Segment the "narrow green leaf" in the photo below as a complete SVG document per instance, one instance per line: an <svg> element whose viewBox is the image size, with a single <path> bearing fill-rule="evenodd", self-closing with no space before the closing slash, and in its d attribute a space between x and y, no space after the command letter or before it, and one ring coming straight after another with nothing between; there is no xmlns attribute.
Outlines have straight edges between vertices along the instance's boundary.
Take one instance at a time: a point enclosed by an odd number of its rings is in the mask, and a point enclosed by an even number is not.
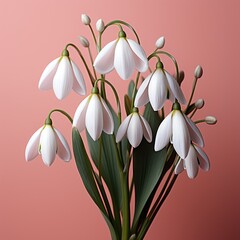
<svg viewBox="0 0 240 240"><path fill-rule="evenodd" d="M135 85L134 81L132 80L131 80L128 87L128 95L130 98L131 99L132 99L132 95Z"/></svg>
<svg viewBox="0 0 240 240"><path fill-rule="evenodd" d="M73 148L74 154L75 159L78 170L84 184L84 185L90 196L99 208L108 226L111 233L112 239L117 240L116 234L113 226L109 219L107 214L103 203L94 179L92 168L90 161L85 149L84 144L80 135L77 129L78 128L73 128L72 133Z"/></svg>
<svg viewBox="0 0 240 240"><path fill-rule="evenodd" d="M131 100L129 96L127 95L125 95L124 98L124 102L126 114L129 115L131 112Z"/></svg>
<svg viewBox="0 0 240 240"><path fill-rule="evenodd" d="M153 132L153 140L150 144L144 139L138 148L134 149L133 154L133 176L135 188L135 210L133 223L133 227L137 227L138 222L145 205L147 202L158 181L161 176L165 164L166 156L166 149L156 152L154 150L154 140L156 133L158 127L161 122L160 116L159 116L158 112L153 111L152 107L148 104L145 109L144 116L149 123Z"/></svg>

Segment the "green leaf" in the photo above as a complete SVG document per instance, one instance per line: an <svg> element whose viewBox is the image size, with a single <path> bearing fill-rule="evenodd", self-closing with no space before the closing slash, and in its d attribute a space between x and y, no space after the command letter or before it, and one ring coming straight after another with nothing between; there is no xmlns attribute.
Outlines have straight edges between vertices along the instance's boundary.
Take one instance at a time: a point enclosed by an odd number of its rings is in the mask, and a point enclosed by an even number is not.
<svg viewBox="0 0 240 240"><path fill-rule="evenodd" d="M127 95L125 95L124 98L124 102L126 114L129 115L131 112L131 100L129 96Z"/></svg>
<svg viewBox="0 0 240 240"><path fill-rule="evenodd" d="M137 227L143 209L156 185L161 176L165 164L166 158L166 149L156 152L154 150L154 143L156 132L161 122L159 114L153 110L150 104L148 104L145 109L144 116L149 123L153 132L153 140L150 144L144 139L138 148L134 149L133 154L133 177L135 188L135 210L133 222L133 228Z"/></svg>
<svg viewBox="0 0 240 240"><path fill-rule="evenodd" d="M128 87L128 95L130 98L131 99L132 99L132 95L135 85L134 81L132 80L131 80Z"/></svg>
<svg viewBox="0 0 240 240"><path fill-rule="evenodd" d="M85 149L84 144L80 135L77 129L78 128L73 128L72 133L73 148L74 154L75 159L78 170L84 184L84 185L90 196L99 208L108 226L111 233L112 239L117 240L116 234L112 224L109 219L107 214L103 203L97 187L94 178L90 161Z"/></svg>

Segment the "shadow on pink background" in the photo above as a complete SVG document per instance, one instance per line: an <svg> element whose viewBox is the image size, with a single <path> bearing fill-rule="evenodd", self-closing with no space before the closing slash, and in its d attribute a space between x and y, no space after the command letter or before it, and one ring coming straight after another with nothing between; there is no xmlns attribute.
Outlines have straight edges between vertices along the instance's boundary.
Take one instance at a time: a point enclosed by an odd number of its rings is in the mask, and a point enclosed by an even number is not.
<svg viewBox="0 0 240 240"><path fill-rule="evenodd" d="M0 90L1 122L0 198L0 240L48 240L111 239L102 216L85 191L73 161L67 164L57 159L51 168L44 167L40 157L30 163L26 163L24 157L25 146L32 133L41 126L49 110L57 107L68 110L72 116L81 99L73 93L64 101L57 101L52 92L40 92L37 88L39 78L45 66L53 59L58 57L67 42L78 43L78 35L84 35L90 38L89 30L80 23L80 13L86 13L91 16L93 24L101 17L106 22L115 19L123 19L132 24L140 35L141 42L147 53L152 52L157 37L164 35L166 39L165 49L173 54L179 62L180 68L185 70L187 76L182 88L189 97L195 65L201 64L204 69L204 76L199 82L195 98L204 98L207 106L196 116L200 118L214 114L218 119L218 125L213 127L202 124L200 127L206 142L205 150L211 161L211 170L208 174L201 171L195 180L189 180L185 173L180 176L173 191L146 237L149 240L159 239L166 240L211 240L240 239L239 221L240 217L239 166L239 114L238 99L239 91L240 17L239 13L240 3L236 0L221 1L213 0L193 1L189 0L115 1L106 0L98 1L76 1L32 0L12 1L0 1L1 60L0 69L1 85ZM71 127L66 119L55 114L54 123L71 142ZM125 89L124 83L113 75L119 89ZM114 31L104 39L104 44L115 37ZM76 62L82 67L80 60L73 54Z"/></svg>

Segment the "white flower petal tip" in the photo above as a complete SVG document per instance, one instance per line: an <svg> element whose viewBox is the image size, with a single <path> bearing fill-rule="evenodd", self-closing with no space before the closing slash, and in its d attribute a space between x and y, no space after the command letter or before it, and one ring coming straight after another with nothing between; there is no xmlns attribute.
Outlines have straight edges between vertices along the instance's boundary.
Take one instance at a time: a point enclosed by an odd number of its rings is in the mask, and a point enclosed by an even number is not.
<svg viewBox="0 0 240 240"><path fill-rule="evenodd" d="M71 160L71 154L69 146L67 142L61 133L56 129L50 125L47 124L42 127L35 132L30 139L26 147L25 154L26 161L28 161L32 160L38 156L40 154L45 165L47 166L51 166L56 158L56 154L58 154L60 158L67 162Z"/></svg>
<svg viewBox="0 0 240 240"><path fill-rule="evenodd" d="M135 68L140 72L145 72L148 68L148 60L146 55L143 49L139 44L132 40L126 38L126 34L122 31L119 35L120 35L119 39L113 41L109 43L100 51L95 60L93 64L95 68L99 73L104 74L111 72L115 68L119 76L124 80L129 79L133 73Z"/></svg>
<svg viewBox="0 0 240 240"><path fill-rule="evenodd" d="M167 93L169 93L169 99L174 103L176 98L180 103L185 104L186 104L186 100L179 85L175 79L166 71L163 68L163 66L161 62L159 62L155 71L149 75L147 77L140 86L135 99L135 103L134 103L136 107L139 107L144 105L150 101L150 103L154 111L160 110L163 106L168 98Z"/></svg>
<svg viewBox="0 0 240 240"><path fill-rule="evenodd" d="M150 142L152 141L152 132L150 127L147 121L141 116L140 116L138 112L134 112L127 116L121 124L117 132L116 138L116 142L120 142L125 136L127 136L129 143L135 148L139 146L142 140L143 136L144 136L147 141Z"/></svg>
<svg viewBox="0 0 240 240"><path fill-rule="evenodd" d="M198 174L199 167L203 169L204 171L208 171L210 167L209 159L203 150L197 146L191 143L188 154L185 159L180 159L176 166L175 170L175 174L179 174L185 169L189 178L192 179L196 178L196 177Z"/></svg>
<svg viewBox="0 0 240 240"><path fill-rule="evenodd" d="M103 98L97 93L93 93L90 95L81 102L76 111L73 120L73 127L77 128L79 132L81 132L86 128L89 134L94 141L96 141L101 136L102 132L103 131L107 133L108 134L112 134L114 130L114 123L113 118L111 112Z"/></svg>
<svg viewBox="0 0 240 240"><path fill-rule="evenodd" d="M85 83L82 75L80 71L74 62L70 59L68 51L65 49L62 54L62 56L56 59L49 63L43 72L40 78L38 86L40 90L46 90L53 89L55 94L57 98L61 100L65 98L69 94L72 89L77 93L81 95L85 95L86 89Z"/></svg>

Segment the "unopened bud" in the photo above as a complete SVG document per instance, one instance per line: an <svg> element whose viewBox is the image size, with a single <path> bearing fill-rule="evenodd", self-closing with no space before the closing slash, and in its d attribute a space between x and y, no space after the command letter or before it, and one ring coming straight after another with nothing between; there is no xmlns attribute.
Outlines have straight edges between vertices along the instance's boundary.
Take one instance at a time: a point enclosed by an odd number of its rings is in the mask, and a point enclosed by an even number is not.
<svg viewBox="0 0 240 240"><path fill-rule="evenodd" d="M83 36L79 36L79 38L80 42L83 47L88 48L89 46L89 42L87 38Z"/></svg>
<svg viewBox="0 0 240 240"><path fill-rule="evenodd" d="M156 49L160 49L163 48L165 44L165 40L164 36L160 36L162 37L158 38L155 44L155 46L158 48Z"/></svg>
<svg viewBox="0 0 240 240"><path fill-rule="evenodd" d="M102 32L103 32L105 25L102 19L99 19L96 23L96 27L97 31L101 33Z"/></svg>
<svg viewBox="0 0 240 240"><path fill-rule="evenodd" d="M84 25L89 25L91 22L91 20L89 16L85 14L82 14L81 16L81 20Z"/></svg>
<svg viewBox="0 0 240 240"><path fill-rule="evenodd" d="M213 116L209 116L205 117L205 122L210 125L213 125L217 123L217 119Z"/></svg>
<svg viewBox="0 0 240 240"><path fill-rule="evenodd" d="M202 77L203 73L203 70L201 66L199 65L198 65L195 70L194 75L197 79Z"/></svg>
<svg viewBox="0 0 240 240"><path fill-rule="evenodd" d="M184 71L180 71L179 74L179 76L177 80L177 81L180 86L183 81L185 77L185 75Z"/></svg>
<svg viewBox="0 0 240 240"><path fill-rule="evenodd" d="M205 103L203 99L198 99L195 103L196 110L197 109L201 109L204 105Z"/></svg>

